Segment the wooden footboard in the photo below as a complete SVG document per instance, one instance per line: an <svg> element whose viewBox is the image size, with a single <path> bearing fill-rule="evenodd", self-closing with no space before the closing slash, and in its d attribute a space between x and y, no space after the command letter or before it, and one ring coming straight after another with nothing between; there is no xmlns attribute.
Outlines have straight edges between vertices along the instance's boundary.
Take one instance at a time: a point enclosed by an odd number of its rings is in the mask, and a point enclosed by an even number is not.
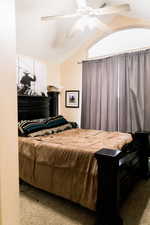
<svg viewBox="0 0 150 225"><path fill-rule="evenodd" d="M136 132L134 137L136 142L137 142L140 147L139 148L140 159L141 169L141 176L146 179L150 177L149 165L148 164L148 159L150 155L150 132Z"/></svg>
<svg viewBox="0 0 150 225"><path fill-rule="evenodd" d="M120 204L122 200L131 188L135 182L139 177L148 178L149 175L148 166L149 138L149 132L138 132L133 135L134 139L132 149L121 150L103 149L95 153L95 156L97 160L98 166L98 193L97 197L96 218L96 225L122 225L123 221L121 217L119 212Z"/></svg>

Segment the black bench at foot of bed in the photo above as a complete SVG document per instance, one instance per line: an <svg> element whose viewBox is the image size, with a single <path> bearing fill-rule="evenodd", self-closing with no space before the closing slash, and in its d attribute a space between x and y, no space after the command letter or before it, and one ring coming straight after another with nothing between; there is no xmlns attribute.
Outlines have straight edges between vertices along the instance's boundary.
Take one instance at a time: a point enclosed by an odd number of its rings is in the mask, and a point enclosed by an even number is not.
<svg viewBox="0 0 150 225"><path fill-rule="evenodd" d="M120 151L120 150L103 149L95 153L95 156L97 160L98 166L98 194L97 198L96 219L96 225L123 225L123 220L120 216L119 209L121 204L123 200L127 195L127 194L131 189L136 181L141 177L142 178L147 179L150 175L148 167L148 158L150 149L149 144L149 140L150 132L136 132L133 136L134 140L132 148Z"/></svg>

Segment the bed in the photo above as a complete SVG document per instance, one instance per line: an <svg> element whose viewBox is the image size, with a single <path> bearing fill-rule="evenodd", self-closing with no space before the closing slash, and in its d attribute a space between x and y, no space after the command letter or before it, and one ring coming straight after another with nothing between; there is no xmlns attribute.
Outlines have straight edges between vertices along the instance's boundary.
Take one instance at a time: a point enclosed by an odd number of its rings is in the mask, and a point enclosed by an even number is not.
<svg viewBox="0 0 150 225"><path fill-rule="evenodd" d="M148 168L149 132L138 132L134 134L121 133L117 132L109 132L93 130L86 130L75 127L74 124L67 121L68 123L47 129L42 129L42 131L32 132L26 137L19 137L19 171L21 179L34 186L72 201L78 203L83 206L96 211L96 225L122 225L123 221L119 214L119 208L130 189L140 177L144 178L148 178L149 174Z"/></svg>

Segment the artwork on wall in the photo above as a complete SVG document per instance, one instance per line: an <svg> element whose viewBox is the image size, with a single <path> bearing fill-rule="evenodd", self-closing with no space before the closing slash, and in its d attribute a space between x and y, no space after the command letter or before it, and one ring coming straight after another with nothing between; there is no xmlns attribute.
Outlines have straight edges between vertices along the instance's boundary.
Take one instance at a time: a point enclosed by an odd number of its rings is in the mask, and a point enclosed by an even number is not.
<svg viewBox="0 0 150 225"><path fill-rule="evenodd" d="M66 90L65 95L65 106L69 108L79 108L79 90Z"/></svg>
<svg viewBox="0 0 150 225"><path fill-rule="evenodd" d="M20 82L18 86L17 85L17 89L18 95L38 95L38 93L37 93L31 88L31 84L32 82L36 82L36 75L32 75L27 71L23 71L23 75L24 74L20 80Z"/></svg>
<svg viewBox="0 0 150 225"><path fill-rule="evenodd" d="M19 55L18 57L17 55L17 60L16 64L17 68L17 89L18 95L35 96L45 96L47 93L47 74L46 65L43 63L33 59L29 57Z"/></svg>

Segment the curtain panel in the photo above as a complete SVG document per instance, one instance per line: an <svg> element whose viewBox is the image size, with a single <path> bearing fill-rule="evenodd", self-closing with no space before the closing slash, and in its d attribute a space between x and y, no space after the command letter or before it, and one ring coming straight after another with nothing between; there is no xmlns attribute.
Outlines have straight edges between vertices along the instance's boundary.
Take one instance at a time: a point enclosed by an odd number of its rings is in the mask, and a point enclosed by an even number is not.
<svg viewBox="0 0 150 225"><path fill-rule="evenodd" d="M106 130L118 130L118 107L119 109L118 100L118 68L117 57L112 57L114 58L109 58L98 61L87 62L83 62L83 66L82 89L82 103L81 124L81 128L99 129Z"/></svg>
<svg viewBox="0 0 150 225"><path fill-rule="evenodd" d="M149 99L150 79L150 50L149 50L119 55L104 59L83 62L82 92L82 103L81 124L82 128L109 130L115 130L127 132L133 132L139 130L150 130L150 103Z"/></svg>

